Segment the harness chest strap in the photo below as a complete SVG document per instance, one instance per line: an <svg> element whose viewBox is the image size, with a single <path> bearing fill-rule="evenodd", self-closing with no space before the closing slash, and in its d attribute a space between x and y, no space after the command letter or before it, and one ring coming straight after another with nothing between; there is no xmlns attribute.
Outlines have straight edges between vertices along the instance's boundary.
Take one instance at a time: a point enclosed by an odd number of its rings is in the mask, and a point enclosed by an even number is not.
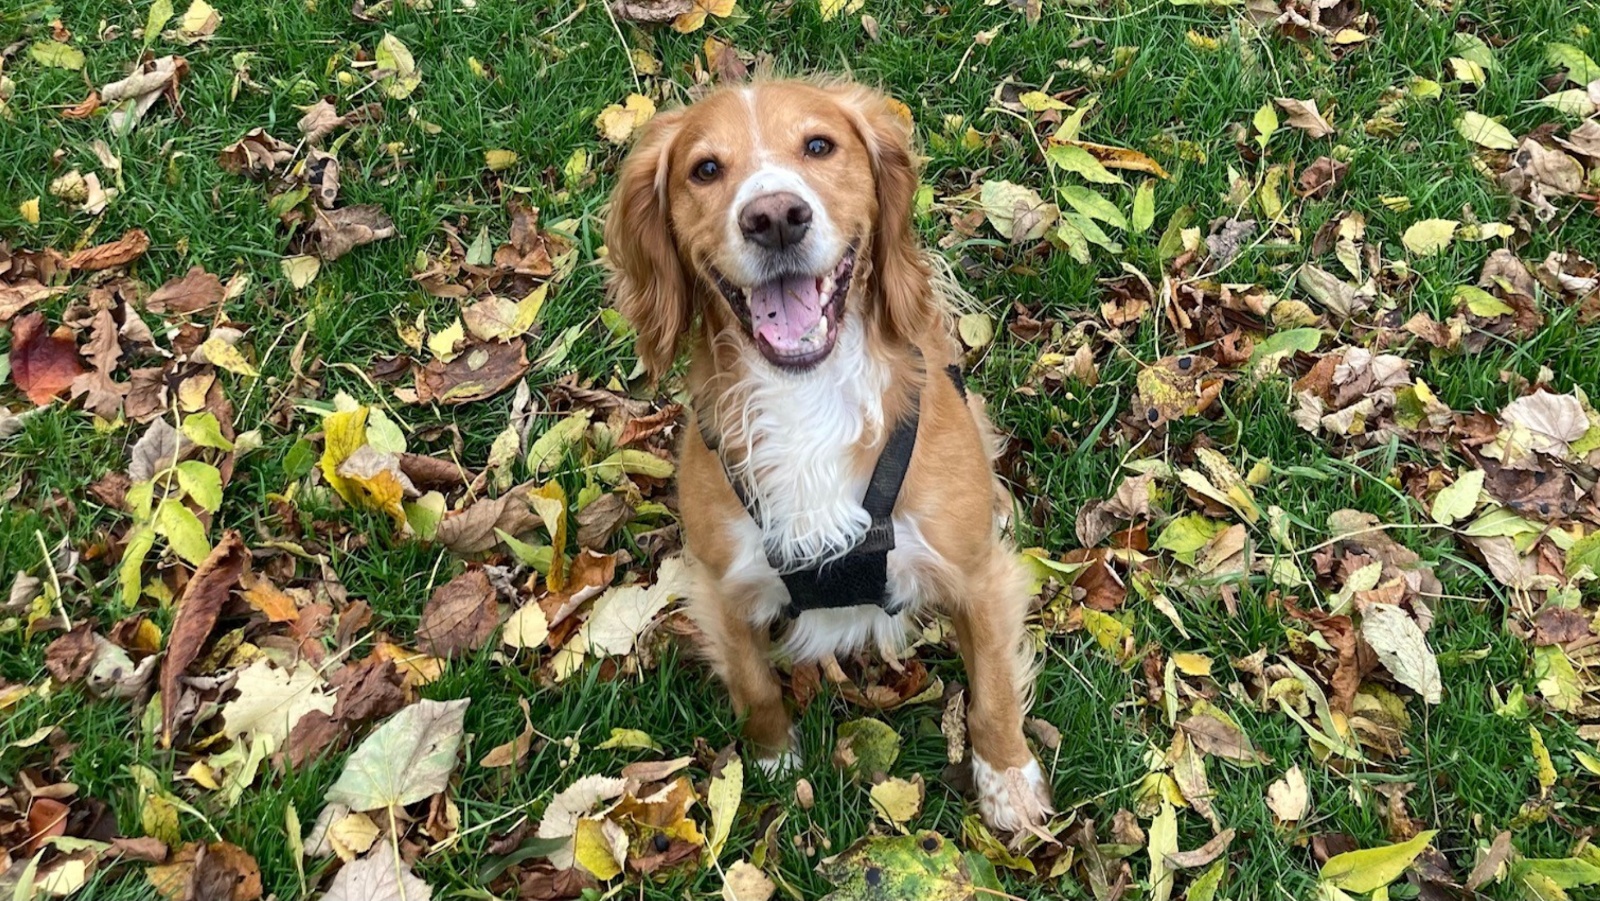
<svg viewBox="0 0 1600 901"><path fill-rule="evenodd" d="M786 572L769 554L769 562L778 570L791 599L783 615L792 620L805 611L870 605L887 608L887 554L896 547L892 515L914 451L919 423L920 396L914 396L910 406L911 412L897 423L875 465L861 505L870 517L870 525L860 542L841 555L817 567ZM717 457L730 484L748 515L758 524L764 522L757 505L751 500L742 480L733 473L722 454L718 438L704 418L696 416L703 442ZM967 392L959 367L951 365L945 370L964 400Z"/></svg>

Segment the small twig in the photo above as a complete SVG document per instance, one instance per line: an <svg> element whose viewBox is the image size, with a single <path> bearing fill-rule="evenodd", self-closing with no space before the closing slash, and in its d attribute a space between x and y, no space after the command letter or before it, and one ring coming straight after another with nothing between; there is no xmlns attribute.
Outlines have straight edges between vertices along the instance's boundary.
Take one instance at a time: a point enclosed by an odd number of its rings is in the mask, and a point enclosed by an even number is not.
<svg viewBox="0 0 1600 901"><path fill-rule="evenodd" d="M65 608L59 580L50 552L41 531L36 529L35 536L43 557L43 564L49 577L50 583L55 595L55 602L57 610L69 632L72 628L72 622Z"/></svg>
<svg viewBox="0 0 1600 901"><path fill-rule="evenodd" d="M633 58L631 49L609 4L608 0L602 0L601 4L624 52L624 56L627 62L637 92L643 95L643 84Z"/></svg>

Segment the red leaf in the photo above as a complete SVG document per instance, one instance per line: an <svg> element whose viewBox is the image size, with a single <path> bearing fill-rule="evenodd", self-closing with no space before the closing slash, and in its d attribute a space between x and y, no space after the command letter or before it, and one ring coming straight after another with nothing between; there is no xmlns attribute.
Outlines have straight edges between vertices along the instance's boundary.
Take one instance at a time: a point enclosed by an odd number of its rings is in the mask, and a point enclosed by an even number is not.
<svg viewBox="0 0 1600 901"><path fill-rule="evenodd" d="M72 384L73 380L84 371L72 333L64 328L49 336L44 332L42 314L31 313L15 320L11 340L12 379L35 405L44 406Z"/></svg>

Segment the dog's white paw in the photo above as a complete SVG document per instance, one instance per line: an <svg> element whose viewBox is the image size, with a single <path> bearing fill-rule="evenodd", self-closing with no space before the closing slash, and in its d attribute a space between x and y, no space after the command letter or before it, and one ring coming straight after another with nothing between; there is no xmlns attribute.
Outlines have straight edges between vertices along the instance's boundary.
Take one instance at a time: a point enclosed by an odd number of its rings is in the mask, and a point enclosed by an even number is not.
<svg viewBox="0 0 1600 901"><path fill-rule="evenodd" d="M996 832L1019 833L1042 824L1053 812L1049 785L1037 760L1031 760L1024 766L999 770L974 753L972 757L972 768L982 820Z"/></svg>
<svg viewBox="0 0 1600 901"><path fill-rule="evenodd" d="M753 763L770 779L777 779L794 774L803 766L803 755L796 749L791 749L776 755L754 757Z"/></svg>

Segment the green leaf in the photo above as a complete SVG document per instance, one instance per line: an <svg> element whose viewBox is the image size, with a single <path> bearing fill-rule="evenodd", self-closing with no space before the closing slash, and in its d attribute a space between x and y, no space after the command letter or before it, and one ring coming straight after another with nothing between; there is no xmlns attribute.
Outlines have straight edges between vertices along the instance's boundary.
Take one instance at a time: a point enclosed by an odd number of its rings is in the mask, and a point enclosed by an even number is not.
<svg viewBox="0 0 1600 901"><path fill-rule="evenodd" d="M1567 70L1569 81L1584 87L1600 77L1600 67L1583 51L1574 45L1557 42L1548 45L1546 51L1548 61L1554 66Z"/></svg>
<svg viewBox="0 0 1600 901"><path fill-rule="evenodd" d="M1407 250L1417 256L1430 256L1438 253L1450 244L1459 225L1459 221L1435 218L1422 220L1409 227L1403 235L1402 241Z"/></svg>
<svg viewBox="0 0 1600 901"><path fill-rule="evenodd" d="M375 60L380 70L386 70L393 73L381 80L384 92L393 99L405 99L420 85L421 76L413 57L406 45L391 33L386 33L379 43L375 52Z"/></svg>
<svg viewBox="0 0 1600 901"><path fill-rule="evenodd" d="M707 853L713 864L718 859L731 833L741 800L744 782L744 771L742 762L736 754L728 760L721 773L712 779L707 792L707 803L711 817L711 829L707 839Z"/></svg>
<svg viewBox="0 0 1600 901"><path fill-rule="evenodd" d="M1170 550L1182 560L1187 556L1192 561L1192 555L1208 544L1227 527L1225 523L1197 514L1189 514L1174 519L1164 528L1153 544L1155 550Z"/></svg>
<svg viewBox="0 0 1600 901"><path fill-rule="evenodd" d="M178 481L185 494L208 512L215 513L220 508L223 492L221 474L217 467L199 460L189 460L178 463L175 469Z"/></svg>
<svg viewBox="0 0 1600 901"><path fill-rule="evenodd" d="M532 567L543 574L548 575L553 562L554 549L549 546L537 546L520 540L503 530L496 528L495 533L511 552L513 556L519 563Z"/></svg>
<svg viewBox="0 0 1600 901"><path fill-rule="evenodd" d="M1062 211L1062 222L1069 222L1082 233L1089 242L1102 247L1114 254L1122 251L1122 245L1110 237L1091 219L1074 211Z"/></svg>
<svg viewBox="0 0 1600 901"><path fill-rule="evenodd" d="M1575 578L1586 566L1594 575L1600 575L1600 530L1589 534L1575 542L1567 553L1565 568L1568 578Z"/></svg>
<svg viewBox="0 0 1600 901"><path fill-rule="evenodd" d="M672 462L643 450L626 448L614 452L596 467L597 478L612 484L620 483L627 475L639 475L659 479L669 478L675 470Z"/></svg>
<svg viewBox="0 0 1600 901"><path fill-rule="evenodd" d="M1562 859L1527 859L1520 861L1518 865L1543 876L1563 889L1577 888L1595 885L1600 885L1600 867L1576 858L1564 858Z"/></svg>
<svg viewBox="0 0 1600 901"><path fill-rule="evenodd" d="M1220 887L1226 871L1227 859L1223 858L1215 862L1203 873L1192 881L1188 886L1185 897L1185 901L1213 901Z"/></svg>
<svg viewBox="0 0 1600 901"><path fill-rule="evenodd" d="M1053 166L1076 174L1093 183L1106 184L1125 184L1124 179L1106 169L1096 158L1083 148L1069 144L1058 144L1050 147L1046 152L1046 159Z"/></svg>
<svg viewBox="0 0 1600 901"><path fill-rule="evenodd" d="M1272 136L1281 124L1273 104L1269 103L1264 105L1254 114L1252 122L1254 127L1258 134L1256 140L1259 146L1264 150L1268 145Z"/></svg>
<svg viewBox="0 0 1600 901"><path fill-rule="evenodd" d="M133 609L142 594L142 564L153 546L156 535L154 531L149 525L139 525L130 531L118 569L122 609Z"/></svg>
<svg viewBox="0 0 1600 901"><path fill-rule="evenodd" d="M976 350L986 346L993 341L995 330L993 319L983 312L970 312L962 315L957 322L958 333L965 346Z"/></svg>
<svg viewBox="0 0 1600 901"><path fill-rule="evenodd" d="M1459 306L1464 304L1473 314L1488 319L1514 314L1516 310L1502 300L1476 286L1464 285L1456 288L1454 295L1455 302Z"/></svg>
<svg viewBox="0 0 1600 901"><path fill-rule="evenodd" d="M1169 861L1169 857L1179 853L1177 819L1175 810L1169 801L1162 799L1159 814L1152 820L1148 835L1148 851L1151 861L1150 879L1152 884L1151 897L1156 901L1169 901L1174 886L1176 868Z"/></svg>
<svg viewBox="0 0 1600 901"><path fill-rule="evenodd" d="M868 780L876 773L888 773L900 755L901 738L898 732L882 721L870 718L862 718L841 724L837 731L838 738L833 757L834 763L854 777Z"/></svg>
<svg viewBox="0 0 1600 901"><path fill-rule="evenodd" d="M1533 672L1538 691L1552 707L1567 713L1575 712L1581 704L1583 689L1572 663L1559 645L1544 645L1534 647Z"/></svg>
<svg viewBox="0 0 1600 901"><path fill-rule="evenodd" d="M1462 136L1471 142L1490 149L1512 150L1519 146L1516 138L1504 125L1476 111L1466 111L1457 122L1457 129Z"/></svg>
<svg viewBox="0 0 1600 901"><path fill-rule="evenodd" d="M151 523L156 533L167 539L168 544L177 555L192 565L198 566L205 561L211 549L205 528L196 515L175 498L169 496L157 506Z"/></svg>
<svg viewBox="0 0 1600 901"><path fill-rule="evenodd" d="M533 442L526 457L527 468L536 475L542 474L554 468L562 459L583 437L589 426L592 415L592 409L585 408L555 423Z"/></svg>
<svg viewBox="0 0 1600 901"><path fill-rule="evenodd" d="M350 755L337 781L327 792L326 801L345 805L353 811L387 810L411 804L445 790L457 763L457 755L462 739L464 718L469 698L445 702L424 700L403 708L382 724Z"/></svg>
<svg viewBox="0 0 1600 901"><path fill-rule="evenodd" d="M1157 251L1160 258L1164 261L1174 258L1183 250L1183 230L1189 226L1195 215L1194 207L1186 205L1175 212L1169 220L1158 245Z"/></svg>
<svg viewBox="0 0 1600 901"><path fill-rule="evenodd" d="M1462 31L1454 33L1453 46L1455 54L1480 66L1486 70L1497 71L1501 68L1492 49L1484 40L1471 32Z"/></svg>
<svg viewBox="0 0 1600 901"><path fill-rule="evenodd" d="M1420 833L1408 842L1349 852L1332 857L1323 865L1320 875L1322 881L1337 888L1358 892L1371 892L1389 885L1400 876L1431 842L1437 830L1429 830Z"/></svg>
<svg viewBox="0 0 1600 901"><path fill-rule="evenodd" d="M660 745L647 733L637 729L613 728L608 739L596 746L596 750L627 749L661 751Z"/></svg>
<svg viewBox="0 0 1600 901"><path fill-rule="evenodd" d="M1451 525L1470 516L1477 506L1479 497L1483 487L1485 475L1484 470L1473 470L1463 474L1453 483L1440 491L1436 496L1431 508L1430 514L1434 521L1442 525Z"/></svg>
<svg viewBox="0 0 1600 901"><path fill-rule="evenodd" d="M197 445L229 451L234 450L234 444L223 435L218 421L212 413L200 412L186 416L181 425L181 432Z"/></svg>
<svg viewBox="0 0 1600 901"><path fill-rule="evenodd" d="M70 70L81 70L85 62L85 57L82 51L63 43L51 40L35 42L29 49L29 55L39 65Z"/></svg>
<svg viewBox="0 0 1600 901"><path fill-rule="evenodd" d="M956 842L932 832L900 836L864 838L837 856L822 860L816 871L836 888L821 901L972 901L1003 896L989 867L979 871L973 855L963 855Z"/></svg>
<svg viewBox="0 0 1600 901"><path fill-rule="evenodd" d="M1134 197L1131 230L1137 234L1141 234L1149 230L1153 223L1154 213L1154 195L1155 179L1146 179L1140 183Z"/></svg>
<svg viewBox="0 0 1600 901"><path fill-rule="evenodd" d="M309 473L316 464L319 454L313 445L303 438L296 441L285 454L283 461L284 474L291 481L300 479Z"/></svg>
<svg viewBox="0 0 1600 901"><path fill-rule="evenodd" d="M1053 234L1054 240L1065 247L1072 259L1082 265L1088 265L1091 259L1091 253L1087 239L1081 230L1068 221L1064 220L1059 223Z"/></svg>
<svg viewBox="0 0 1600 901"><path fill-rule="evenodd" d="M1275 332L1262 341L1253 351L1251 360L1252 366L1260 360L1269 359L1299 351L1307 353L1314 352L1320 345L1322 334L1320 329L1312 327L1302 327Z"/></svg>
<svg viewBox="0 0 1600 901"><path fill-rule="evenodd" d="M1125 230L1129 227L1127 220L1118 208L1108 200L1089 188L1077 185L1066 185L1059 189L1060 196L1077 212L1092 219L1097 219L1117 228Z"/></svg>
<svg viewBox="0 0 1600 901"><path fill-rule="evenodd" d="M144 32L144 44L146 48L151 47L160 34L161 30L174 15L174 8L171 0L155 0L148 12Z"/></svg>

